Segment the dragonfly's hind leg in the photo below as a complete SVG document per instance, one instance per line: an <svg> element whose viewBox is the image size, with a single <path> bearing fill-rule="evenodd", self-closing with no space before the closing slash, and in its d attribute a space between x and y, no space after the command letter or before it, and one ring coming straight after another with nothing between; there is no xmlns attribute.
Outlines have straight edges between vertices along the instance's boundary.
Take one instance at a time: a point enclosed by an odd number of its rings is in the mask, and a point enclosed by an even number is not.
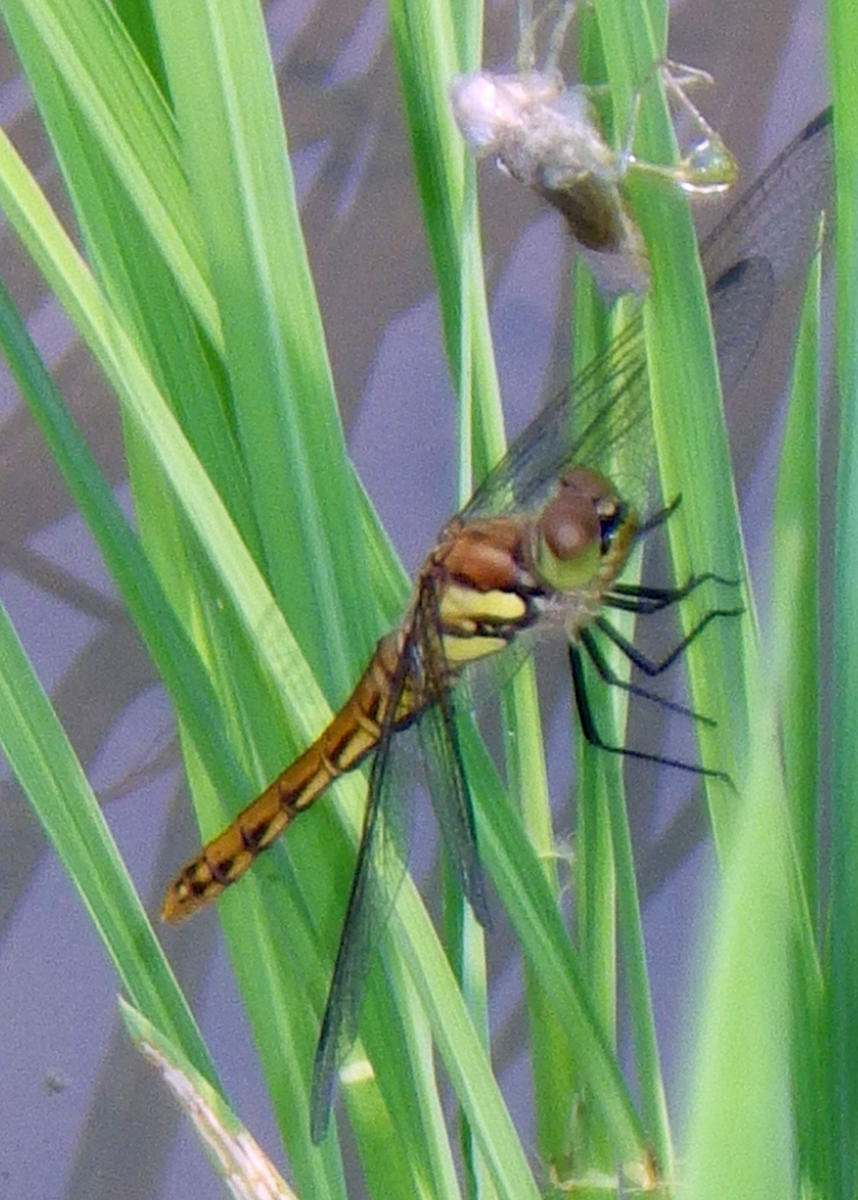
<svg viewBox="0 0 858 1200"><path fill-rule="evenodd" d="M591 632L583 628L579 633L580 640L588 656L602 679L612 687L616 687L640 698L652 701L665 708L698 722L712 726L716 723L712 718L691 709L686 706L670 700L622 678L614 671L602 653Z"/></svg>
<svg viewBox="0 0 858 1200"><path fill-rule="evenodd" d="M731 785L730 776L725 772L682 760L647 752L624 746L614 745L603 740L596 727L588 697L583 662L580 647L574 643L569 644L569 657L575 701L584 737L593 746L604 751L635 759L682 770L701 776L719 779Z"/></svg>
<svg viewBox="0 0 858 1200"><path fill-rule="evenodd" d="M725 773L688 762L606 743L597 730L588 699L582 655L583 650L604 682L698 721L714 724L710 718L620 678L609 665L598 646L592 628L579 629L576 641L569 644L569 656L575 700L585 738L593 745L610 752L674 767L702 775L730 781ZM674 588L655 588L638 585L616 584L605 599L606 604L621 610L645 614L657 612L680 601L707 580L713 580L727 586L737 586L737 581L706 573L688 578L684 585ZM595 628L621 651L632 664L652 678L667 670L714 618L742 615L743 607L716 608L706 612L692 629L663 659L656 661L643 654L603 616L595 617ZM675 504L662 511L661 520L666 519L675 508Z"/></svg>
<svg viewBox="0 0 858 1200"><path fill-rule="evenodd" d="M516 62L517 69L521 72L534 69L535 64L535 40L538 18L534 18L532 0L519 0L518 6L519 40Z"/></svg>
<svg viewBox="0 0 858 1200"><path fill-rule="evenodd" d="M560 56L564 46L569 27L579 6L578 0L566 0L559 13L549 39L545 65L546 72L557 71Z"/></svg>

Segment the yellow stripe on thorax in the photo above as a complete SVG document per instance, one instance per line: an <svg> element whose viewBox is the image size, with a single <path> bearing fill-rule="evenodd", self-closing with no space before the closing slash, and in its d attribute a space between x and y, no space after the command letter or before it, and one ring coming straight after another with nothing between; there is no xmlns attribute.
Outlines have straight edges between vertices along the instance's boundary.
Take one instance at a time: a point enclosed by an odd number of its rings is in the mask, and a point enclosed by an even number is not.
<svg viewBox="0 0 858 1200"><path fill-rule="evenodd" d="M502 637L480 636L475 635L461 636L445 634L442 640L445 659L451 664L465 664L501 651L508 644L506 639Z"/></svg>
<svg viewBox="0 0 858 1200"><path fill-rule="evenodd" d="M501 633L508 631L528 613L526 603L518 593L509 590L497 589L482 590L458 584L450 584L444 589L439 608L444 632L442 638L444 654L449 663L459 665L489 656L502 650L507 644L507 637ZM500 633L496 636L491 632L496 627Z"/></svg>
<svg viewBox="0 0 858 1200"><path fill-rule="evenodd" d="M442 623L448 627L458 627L465 634L487 624L506 625L521 620L526 614L526 603L517 592L498 589L484 591L456 584L450 584L444 589L440 604L440 615Z"/></svg>

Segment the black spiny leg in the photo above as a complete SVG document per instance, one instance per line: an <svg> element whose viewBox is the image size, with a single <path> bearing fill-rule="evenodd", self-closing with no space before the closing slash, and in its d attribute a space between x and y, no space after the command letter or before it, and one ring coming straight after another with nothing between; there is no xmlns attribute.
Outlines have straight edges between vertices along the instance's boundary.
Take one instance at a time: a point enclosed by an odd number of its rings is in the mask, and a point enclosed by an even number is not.
<svg viewBox="0 0 858 1200"><path fill-rule="evenodd" d="M742 615L745 609L738 607L731 609L714 609L705 614L695 626L661 662L655 662L640 652L603 617L598 617L595 623L602 633L611 640L634 665L651 677L658 675L672 665L691 642L695 640L711 621L717 617L736 616Z"/></svg>
<svg viewBox="0 0 858 1200"><path fill-rule="evenodd" d="M583 734L590 744L605 751L686 771L702 776L720 779L730 785L730 777L724 772L679 760L622 746L615 746L604 742L597 731L587 695L583 663L580 650L576 644L569 643L569 656L574 696Z"/></svg>
<svg viewBox="0 0 858 1200"><path fill-rule="evenodd" d="M579 631L578 638L601 678L611 686L619 688L641 698L655 702L662 707L694 720L713 727L717 723L711 718L621 678L614 672L602 653L592 633L586 628Z"/></svg>

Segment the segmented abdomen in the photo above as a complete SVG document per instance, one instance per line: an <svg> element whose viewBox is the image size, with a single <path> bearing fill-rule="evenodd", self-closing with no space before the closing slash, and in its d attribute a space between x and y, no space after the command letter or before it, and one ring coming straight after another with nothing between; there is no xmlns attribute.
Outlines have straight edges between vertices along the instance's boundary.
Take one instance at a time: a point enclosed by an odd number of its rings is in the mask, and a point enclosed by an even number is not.
<svg viewBox="0 0 858 1200"><path fill-rule="evenodd" d="M367 667L348 700L321 735L220 833L203 847L194 859L187 863L168 886L162 905L161 918L168 921L182 920L212 899L248 869L257 855L279 835L294 817L310 805L338 775L357 766L376 746L392 688L402 637L398 629L381 639ZM411 722L416 712L413 689L407 680L394 721L397 729Z"/></svg>

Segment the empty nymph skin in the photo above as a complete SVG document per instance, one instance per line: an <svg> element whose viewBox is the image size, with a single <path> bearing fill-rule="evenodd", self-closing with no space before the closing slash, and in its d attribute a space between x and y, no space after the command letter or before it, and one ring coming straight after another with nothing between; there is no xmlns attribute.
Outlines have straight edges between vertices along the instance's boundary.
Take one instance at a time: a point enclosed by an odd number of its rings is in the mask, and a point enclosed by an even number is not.
<svg viewBox="0 0 858 1200"><path fill-rule="evenodd" d="M626 157L613 150L601 136L585 87L566 85L558 72L525 71L511 76L481 71L455 78L450 85L451 108L463 137L478 158L494 157L501 168L561 211L574 238L588 262L606 299L627 292L642 294L649 286L649 266L642 237L627 211L618 187L627 169Z"/></svg>

